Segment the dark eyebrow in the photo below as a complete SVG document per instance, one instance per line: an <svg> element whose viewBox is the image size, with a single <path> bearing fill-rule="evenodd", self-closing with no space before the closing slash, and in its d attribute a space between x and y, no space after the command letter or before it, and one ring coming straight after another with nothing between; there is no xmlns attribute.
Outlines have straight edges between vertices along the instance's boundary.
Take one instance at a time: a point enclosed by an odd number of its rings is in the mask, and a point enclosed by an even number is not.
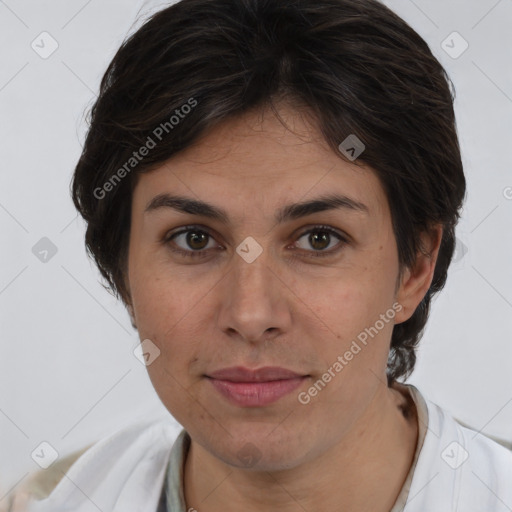
<svg viewBox="0 0 512 512"><path fill-rule="evenodd" d="M354 211L369 213L369 208L362 203L344 195L334 194L329 194L309 201L287 205L277 211L275 218L277 223L283 223L287 221L293 220L316 213L341 208ZM177 211L194 215L202 216L217 220L225 224L229 224L229 215L222 209L209 203L183 196L172 195L163 193L156 196L148 203L145 209L145 213L149 212L162 208L171 208Z"/></svg>

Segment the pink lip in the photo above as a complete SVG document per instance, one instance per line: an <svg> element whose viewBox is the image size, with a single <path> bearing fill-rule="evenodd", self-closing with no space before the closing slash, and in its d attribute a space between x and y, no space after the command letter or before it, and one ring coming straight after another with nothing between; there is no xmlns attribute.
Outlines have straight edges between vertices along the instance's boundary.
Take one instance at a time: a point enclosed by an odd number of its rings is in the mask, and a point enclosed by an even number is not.
<svg viewBox="0 0 512 512"><path fill-rule="evenodd" d="M275 367L264 367L256 370L252 370L242 367L232 367L210 373L207 377L217 391L233 403L240 406L251 407L261 407L274 402L295 389L308 377L283 368Z"/></svg>
<svg viewBox="0 0 512 512"><path fill-rule="evenodd" d="M284 368L276 367L264 367L253 370L244 367L238 366L219 370L209 373L207 376L214 379L236 382L266 382L270 381L290 379L304 376L300 374Z"/></svg>

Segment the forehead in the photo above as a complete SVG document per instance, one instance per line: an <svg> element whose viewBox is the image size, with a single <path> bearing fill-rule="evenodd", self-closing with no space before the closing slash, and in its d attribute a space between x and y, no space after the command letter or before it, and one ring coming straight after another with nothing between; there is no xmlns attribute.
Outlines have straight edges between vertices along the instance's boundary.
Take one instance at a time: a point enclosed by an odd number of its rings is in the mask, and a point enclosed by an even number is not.
<svg viewBox="0 0 512 512"><path fill-rule="evenodd" d="M292 201L303 201L317 197L338 194L367 205L370 215L382 214L387 202L385 194L375 173L371 168L344 160L329 147L316 127L310 124L300 112L287 107L281 107L279 113L286 125L285 127L270 109L256 110L220 123L205 133L193 144L164 163L138 176L134 192L134 209L145 210L152 199L161 193L177 194L201 200L214 197L217 203L228 209L228 205L239 204L243 210L276 208Z"/></svg>

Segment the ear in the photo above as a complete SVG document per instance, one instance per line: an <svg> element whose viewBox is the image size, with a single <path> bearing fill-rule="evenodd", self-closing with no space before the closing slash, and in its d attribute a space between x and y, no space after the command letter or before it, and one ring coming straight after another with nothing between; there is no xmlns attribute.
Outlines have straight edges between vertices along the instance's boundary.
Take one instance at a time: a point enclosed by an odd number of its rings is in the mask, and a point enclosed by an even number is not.
<svg viewBox="0 0 512 512"><path fill-rule="evenodd" d="M441 224L436 224L428 231L421 232L421 247L416 256L416 259L412 266L405 269L402 276L397 290L395 300L402 305L402 309L395 315L395 323L398 324L407 320L411 317L430 287L433 277L443 233L443 228Z"/></svg>

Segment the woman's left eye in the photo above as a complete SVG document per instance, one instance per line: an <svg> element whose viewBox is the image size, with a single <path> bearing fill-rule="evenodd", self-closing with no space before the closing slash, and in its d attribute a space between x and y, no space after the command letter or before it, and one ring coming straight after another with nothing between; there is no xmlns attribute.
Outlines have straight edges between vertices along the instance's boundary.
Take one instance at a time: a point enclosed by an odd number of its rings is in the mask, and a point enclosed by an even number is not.
<svg viewBox="0 0 512 512"><path fill-rule="evenodd" d="M307 256L316 257L331 256L339 251L343 245L347 243L347 239L332 228L325 226L319 226L305 232L299 237L298 241L307 236L306 241L309 246L314 248L314 251L305 251L313 253ZM338 248L334 250L330 249L333 236L338 239Z"/></svg>
<svg viewBox="0 0 512 512"><path fill-rule="evenodd" d="M166 236L164 242L169 245L170 249L174 252L189 257L204 257L208 255L206 249L212 249L215 245L208 247L209 243L214 240L213 236L203 229L193 226L189 226L179 231ZM302 248L305 252L309 252L308 257L316 257L329 256L339 251L344 244L348 243L345 237L333 229L327 226L317 226L302 233L295 244L299 243L301 239L305 239L307 244L314 249L312 251L307 248ZM332 250L333 236L338 240L338 249ZM181 241L183 245L179 245L177 241Z"/></svg>

